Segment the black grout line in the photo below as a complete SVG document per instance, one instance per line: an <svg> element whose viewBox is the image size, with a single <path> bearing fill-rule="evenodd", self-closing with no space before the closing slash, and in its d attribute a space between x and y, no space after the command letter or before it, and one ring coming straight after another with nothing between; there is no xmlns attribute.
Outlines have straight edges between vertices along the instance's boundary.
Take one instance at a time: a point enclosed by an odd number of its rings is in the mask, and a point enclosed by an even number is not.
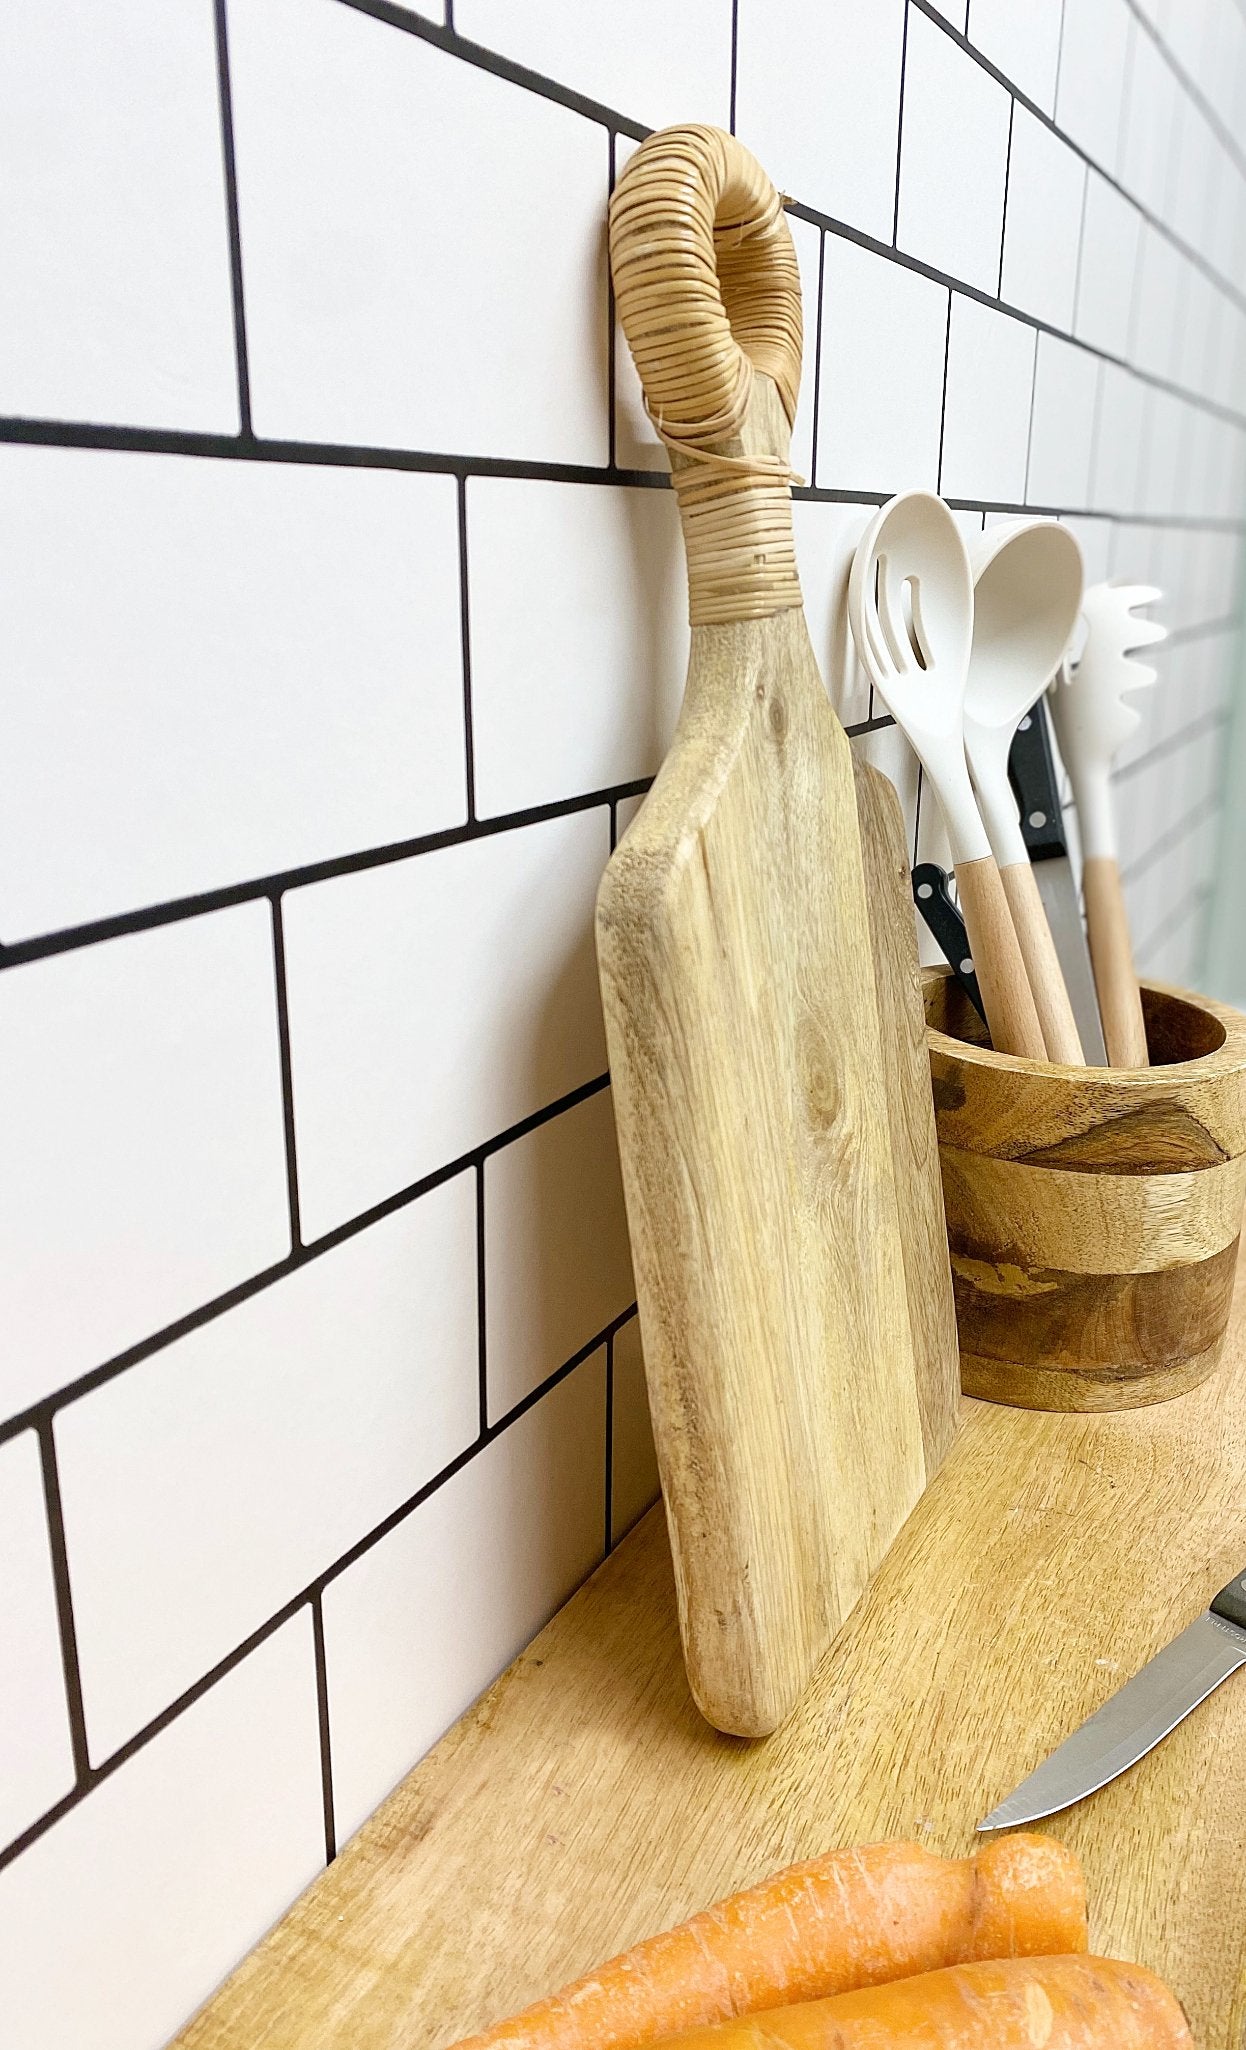
<svg viewBox="0 0 1246 2050"><path fill-rule="evenodd" d="M1003 207L1001 218L1000 245L996 298L1003 303L1003 278L1006 242L1007 214L1010 186L1011 164L1016 105L1015 94L1009 100L1009 117L1006 153Z"/></svg>
<svg viewBox="0 0 1246 2050"><path fill-rule="evenodd" d="M729 111L728 126L730 133L735 134L737 121L738 54L738 32L739 0L731 0L730 78L729 95Z"/></svg>
<svg viewBox="0 0 1246 2050"><path fill-rule="evenodd" d="M910 17L909 0L904 0L897 111L895 181L891 246L894 251L898 245L898 229L904 126L904 111L909 23Z"/></svg>
<svg viewBox="0 0 1246 2050"><path fill-rule="evenodd" d="M1173 76L1200 113L1241 175L1246 179L1246 159L1237 140L1223 122L1222 118L1194 80L1186 71L1168 44L1135 0L1126 0L1126 4L1135 21L1136 27L1146 33L1163 58Z"/></svg>
<svg viewBox="0 0 1246 2050"><path fill-rule="evenodd" d="M1026 446L1022 495L1028 502L1030 494L1030 478L1034 424L1036 407L1037 373L1040 337L1035 335L1032 359ZM1093 476L1093 470L1088 468L1088 476Z"/></svg>
<svg viewBox="0 0 1246 2050"><path fill-rule="evenodd" d="M467 479L461 475L457 480L456 495L460 614L460 626L467 818L470 825L477 822L474 726L472 695L472 676L467 507L466 497Z"/></svg>
<svg viewBox="0 0 1246 2050"><path fill-rule="evenodd" d="M0 946L0 970L47 958L83 946L199 916L304 886L468 844L472 842L607 806L612 799L644 793L652 779L645 777L629 783L538 806L525 811L479 819L400 842L330 858L309 865L123 913Z"/></svg>
<svg viewBox="0 0 1246 2050"><path fill-rule="evenodd" d="M617 316L612 267L607 253L606 267L607 321L606 344L607 359L606 372L607 406L607 448L609 468L614 471L617 461ZM617 177L616 133L612 128L608 135L607 192L607 219Z"/></svg>
<svg viewBox="0 0 1246 2050"><path fill-rule="evenodd" d="M115 1379L118 1375L210 1322L427 1194L608 1087L609 1073L600 1074L473 1149L423 1176L251 1277L46 1395L27 1408L0 1422L0 1444L28 1427L40 1428L56 1412Z"/></svg>
<svg viewBox="0 0 1246 2050"><path fill-rule="evenodd" d="M482 1157L475 1165L475 1262L477 1333L478 1419L481 1436L489 1429L488 1404L488 1369L485 1229L486 1215L485 1162Z"/></svg>
<svg viewBox="0 0 1246 2050"><path fill-rule="evenodd" d="M1083 190L1080 211L1075 276L1075 284L1071 322L1072 329L1076 331L1081 300L1082 268L1085 246L1085 231L1089 192L1089 167L1083 164Z"/></svg>
<svg viewBox="0 0 1246 2050"><path fill-rule="evenodd" d="M1059 101L1064 45L1064 38L1068 0L1061 0L1061 11L1057 47L1057 60L1052 92L1052 120L1055 122Z"/></svg>
<svg viewBox="0 0 1246 2050"><path fill-rule="evenodd" d="M945 327L945 342L936 475L938 482L938 489L942 490L942 479L946 421L947 393L950 363L950 331L952 308L952 295L949 290Z"/></svg>
<svg viewBox="0 0 1246 2050"><path fill-rule="evenodd" d="M612 1526L613 1522L613 1401L614 1379L614 1333L610 1332L606 1341L605 1378L605 1414L604 1483L604 1543L603 1556L609 1556L613 1548Z"/></svg>
<svg viewBox="0 0 1246 2050"><path fill-rule="evenodd" d="M911 865L915 867L918 863L918 847L920 831L921 804L923 791L924 777L923 766L919 760L917 772L913 832L913 849Z"/></svg>
<svg viewBox="0 0 1246 2050"><path fill-rule="evenodd" d="M1093 167L1105 181L1197 268L1242 309L1246 311L1246 293L1218 273L1202 253L1188 244L1167 223L1140 204L1136 196L1120 183L1113 171L1098 163L1076 139L1058 126L1056 120L1014 83L939 12L932 0L907 0L972 58L978 66L1007 90L1085 163Z"/></svg>
<svg viewBox="0 0 1246 2050"><path fill-rule="evenodd" d="M278 1028L289 1217L292 1252L302 1247L291 1051L282 899L278 892L271 899L271 908L277 1024Z"/></svg>
<svg viewBox="0 0 1246 2050"><path fill-rule="evenodd" d="M379 1543L574 1372L637 1314L634 1302L615 1317L418 1490L356 1541L140 1730L97 1766L89 1769L81 1783L0 1850L0 1872L42 1836L99 1784L132 1758L305 1607L321 1598L326 1588Z"/></svg>
<svg viewBox="0 0 1246 2050"><path fill-rule="evenodd" d="M1216 708L1181 728L1177 734L1168 737L1141 755L1133 758L1113 772L1112 781L1118 785L1130 780L1137 774L1155 763L1179 752L1188 744L1205 736L1227 723L1230 717L1230 707L1226 705Z"/></svg>
<svg viewBox="0 0 1246 2050"><path fill-rule="evenodd" d="M310 1608L313 1636L317 1706L319 1727L321 1774L326 1866L334 1861L337 1853L327 1672L322 1599L322 1591L318 1589L310 1598Z"/></svg>
<svg viewBox="0 0 1246 2050"><path fill-rule="evenodd" d="M818 464L818 441L820 422L822 379L823 306L825 281L826 231L820 231L819 247L817 301L813 361L813 395L811 419L810 462L810 485L816 488Z"/></svg>
<svg viewBox="0 0 1246 2050"><path fill-rule="evenodd" d="M251 403L243 285L241 243L225 0L214 0L214 11L220 121L230 261L232 304L241 434L248 439L252 432Z"/></svg>
<svg viewBox="0 0 1246 2050"><path fill-rule="evenodd" d="M76 1789L82 1790L89 1782L90 1768L76 1630L73 1609L59 1475L51 1416L44 1416L37 1424L45 1507L69 1729Z"/></svg>

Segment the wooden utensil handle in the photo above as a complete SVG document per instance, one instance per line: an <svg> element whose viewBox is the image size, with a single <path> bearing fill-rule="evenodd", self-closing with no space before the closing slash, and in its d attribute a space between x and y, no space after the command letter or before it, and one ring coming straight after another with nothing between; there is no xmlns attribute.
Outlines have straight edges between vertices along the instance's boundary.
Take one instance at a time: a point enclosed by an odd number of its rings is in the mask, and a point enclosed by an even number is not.
<svg viewBox="0 0 1246 2050"><path fill-rule="evenodd" d="M1136 1068L1149 1066L1149 1052L1117 860L1107 856L1089 856L1084 862L1083 881L1089 945L1109 1063L1114 1067Z"/></svg>
<svg viewBox="0 0 1246 2050"><path fill-rule="evenodd" d="M955 873L977 978L995 1051L1046 1061L1046 1045L1000 873L994 857L988 856L957 864Z"/></svg>
<svg viewBox="0 0 1246 2050"><path fill-rule="evenodd" d="M648 412L670 451L688 559L690 621L694 626L765 617L802 603L791 529L789 442L799 394L802 342L800 276L781 200L766 172L733 136L712 127L687 126L659 131L634 152L619 180L610 203L610 258L619 317L639 373ZM774 382L789 429L778 446L747 434L747 421L756 372Z"/></svg>
<svg viewBox="0 0 1246 2050"><path fill-rule="evenodd" d="M1031 863L1027 860L1002 866L1000 873L1045 1042L1048 1060L1064 1065L1085 1066L1085 1058L1056 947Z"/></svg>

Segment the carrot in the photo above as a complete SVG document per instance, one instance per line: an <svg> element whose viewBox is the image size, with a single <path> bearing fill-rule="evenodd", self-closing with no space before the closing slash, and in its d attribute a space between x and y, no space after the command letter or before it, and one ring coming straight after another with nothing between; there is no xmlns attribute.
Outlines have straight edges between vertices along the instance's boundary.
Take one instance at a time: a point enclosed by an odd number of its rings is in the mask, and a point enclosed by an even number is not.
<svg viewBox="0 0 1246 2050"><path fill-rule="evenodd" d="M1018 1835L993 1841L971 1859L947 1860L908 1841L844 1849L787 1869L603 1964L591 1975L458 2046L458 2050L642 2050L681 2030L992 1955L1033 1955L1086 1951L1085 1888L1076 1858L1062 1844L1040 1835Z"/></svg>
<svg viewBox="0 0 1246 2050"><path fill-rule="evenodd" d="M1193 2050L1193 2039L1181 2007L1164 1983L1140 1966L1087 1956L978 1961L669 2037L660 2050Z"/></svg>

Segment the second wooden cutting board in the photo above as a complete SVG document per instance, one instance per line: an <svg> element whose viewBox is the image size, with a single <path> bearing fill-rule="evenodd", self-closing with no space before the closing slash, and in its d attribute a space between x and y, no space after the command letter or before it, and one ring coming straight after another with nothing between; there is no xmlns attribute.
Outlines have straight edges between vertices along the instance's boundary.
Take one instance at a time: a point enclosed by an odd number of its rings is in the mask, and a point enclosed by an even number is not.
<svg viewBox="0 0 1246 2050"><path fill-rule="evenodd" d="M955 1367L913 1338L894 1160L913 1146L887 1119L898 1068L879 1012L851 750L822 684L806 630L794 560L787 454L800 370L800 285L786 223L770 180L730 135L691 127L651 137L632 157L612 201L611 252L619 311L653 413L668 440L688 551L692 645L684 708L669 757L604 876L598 907L598 950L643 1340L690 1680L700 1708L718 1728L754 1737L771 1731L793 1705L945 1449L954 1409ZM905 1001L903 977L881 983L884 1013Z"/></svg>

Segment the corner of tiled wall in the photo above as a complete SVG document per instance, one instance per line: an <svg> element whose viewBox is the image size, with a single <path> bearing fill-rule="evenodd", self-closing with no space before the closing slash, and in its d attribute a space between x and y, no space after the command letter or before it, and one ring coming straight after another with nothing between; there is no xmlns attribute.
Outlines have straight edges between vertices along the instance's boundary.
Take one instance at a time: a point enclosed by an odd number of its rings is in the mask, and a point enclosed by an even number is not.
<svg viewBox="0 0 1246 2050"><path fill-rule="evenodd" d="M1144 966L1178 981L1191 973L1216 853L1219 760L1235 661L1246 431L1246 14L1239 0L682 0L453 0L419 9L381 0L41 0L0 23L0 265L9 288L0 357L0 1291L0 2014L19 2050L155 2050L650 1503L656 1492L591 941L593 891L658 764L678 706L686 648L682 555L662 458L610 315L602 233L610 179L648 128L686 117L734 125L788 195L807 308L795 528L812 634L845 722L902 791L915 854L944 851L914 763L853 669L843 613L845 569L868 509L905 484L941 488L968 529L1029 512L1069 520L1094 578L1117 573L1163 585L1171 637L1119 779L1128 898Z"/></svg>

